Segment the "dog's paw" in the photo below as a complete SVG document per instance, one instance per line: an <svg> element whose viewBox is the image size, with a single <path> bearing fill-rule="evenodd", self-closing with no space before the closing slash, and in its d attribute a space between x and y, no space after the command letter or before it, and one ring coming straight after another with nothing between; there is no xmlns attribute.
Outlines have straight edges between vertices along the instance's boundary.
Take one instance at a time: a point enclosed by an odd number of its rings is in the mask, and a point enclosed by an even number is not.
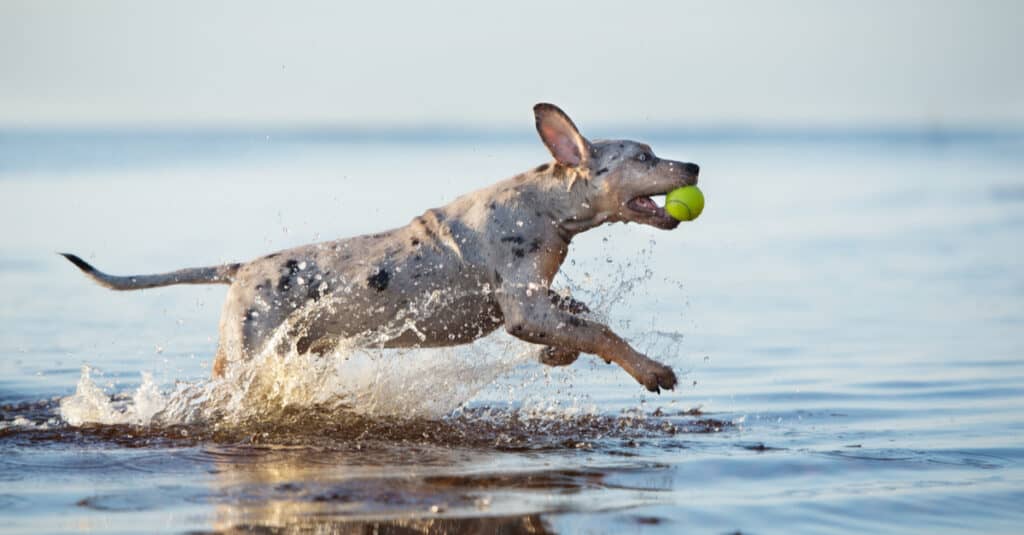
<svg viewBox="0 0 1024 535"><path fill-rule="evenodd" d="M576 361L579 355L579 351L568 350L552 346L548 346L541 349L538 356L538 361L543 364L554 367L561 366L566 366L571 364Z"/></svg>
<svg viewBox="0 0 1024 535"><path fill-rule="evenodd" d="M669 390L673 390L677 383L677 379L673 370L669 367L653 361L648 368L639 379L641 383L647 390L656 393L660 393L661 389Z"/></svg>

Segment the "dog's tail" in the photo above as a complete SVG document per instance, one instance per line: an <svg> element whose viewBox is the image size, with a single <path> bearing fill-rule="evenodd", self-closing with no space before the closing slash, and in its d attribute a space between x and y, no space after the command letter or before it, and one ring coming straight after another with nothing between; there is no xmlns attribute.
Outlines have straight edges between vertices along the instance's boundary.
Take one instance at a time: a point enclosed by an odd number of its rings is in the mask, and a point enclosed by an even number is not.
<svg viewBox="0 0 1024 535"><path fill-rule="evenodd" d="M131 276L112 276L98 270L74 254L66 253L59 253L71 262L97 283L107 288L120 291L141 289L180 284L230 284L242 264L227 264L219 266L196 268L189 268L162 274L139 275Z"/></svg>

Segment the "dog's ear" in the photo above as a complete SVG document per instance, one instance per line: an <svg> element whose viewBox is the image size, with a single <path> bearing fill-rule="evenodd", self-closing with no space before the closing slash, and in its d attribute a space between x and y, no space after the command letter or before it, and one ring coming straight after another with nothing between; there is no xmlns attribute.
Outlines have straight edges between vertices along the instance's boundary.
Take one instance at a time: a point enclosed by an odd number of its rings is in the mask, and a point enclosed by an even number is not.
<svg viewBox="0 0 1024 535"><path fill-rule="evenodd" d="M590 156L590 144L578 131L571 119L563 111L553 104L545 103L538 103L533 108L535 116L537 130L542 140L558 163L569 166L575 167L583 165Z"/></svg>

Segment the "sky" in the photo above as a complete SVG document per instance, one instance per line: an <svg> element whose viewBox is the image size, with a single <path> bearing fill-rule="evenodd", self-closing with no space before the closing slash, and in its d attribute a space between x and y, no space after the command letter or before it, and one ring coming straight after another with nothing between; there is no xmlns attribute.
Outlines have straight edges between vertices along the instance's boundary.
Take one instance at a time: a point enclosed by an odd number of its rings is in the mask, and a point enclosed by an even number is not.
<svg viewBox="0 0 1024 535"><path fill-rule="evenodd" d="M478 127L520 125L536 101L551 101L590 123L636 123L664 126L746 125L789 126L884 125L938 127L972 125L1020 126L1024 118L1024 2L1015 0L703 1L626 1L404 2L78 1L3 0L0 4L0 127L290 124L295 125L408 125L451 124Z"/></svg>

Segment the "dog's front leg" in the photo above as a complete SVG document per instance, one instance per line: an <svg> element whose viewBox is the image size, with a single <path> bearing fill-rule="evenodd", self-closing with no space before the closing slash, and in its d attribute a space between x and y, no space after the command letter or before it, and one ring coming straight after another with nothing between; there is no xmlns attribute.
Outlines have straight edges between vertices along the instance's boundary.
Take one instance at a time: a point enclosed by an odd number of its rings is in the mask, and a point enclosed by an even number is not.
<svg viewBox="0 0 1024 535"><path fill-rule="evenodd" d="M584 303L579 301L568 295L564 295L548 288L548 294L549 298L554 305L561 310L573 314L590 313L590 308Z"/></svg>
<svg viewBox="0 0 1024 535"><path fill-rule="evenodd" d="M548 345L540 350L538 357L539 362L545 365L555 367L570 365L576 361L580 353L578 350ZM588 306L582 302L577 300L570 296L561 294L552 290L548 289L548 295L551 302L561 311L576 315L591 312Z"/></svg>
<svg viewBox="0 0 1024 535"><path fill-rule="evenodd" d="M535 284L514 284L506 281L498 298L504 317L506 330L514 336L528 342L552 346L559 352L583 352L598 355L607 361L616 363L651 392L659 392L662 388L672 390L677 382L674 372L669 367L650 359L637 351L603 324L582 318L559 308L548 295L547 289Z"/></svg>

